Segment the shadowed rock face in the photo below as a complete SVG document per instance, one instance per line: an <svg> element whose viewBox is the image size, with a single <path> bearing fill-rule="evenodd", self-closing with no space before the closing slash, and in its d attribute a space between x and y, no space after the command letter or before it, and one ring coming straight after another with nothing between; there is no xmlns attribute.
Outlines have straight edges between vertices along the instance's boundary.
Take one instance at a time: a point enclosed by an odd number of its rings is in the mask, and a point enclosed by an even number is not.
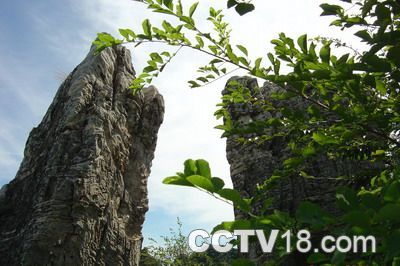
<svg viewBox="0 0 400 266"><path fill-rule="evenodd" d="M131 61L130 53L126 48L119 46L107 49L97 56L93 56L91 51L80 65L78 65L61 86L40 125L32 130L27 142L23 160L15 179L0 190L0 265L138 265L142 238L141 229L148 206L147 191L147 182L156 144L158 129L163 120L164 108L163 98L154 87L150 87L134 97L128 87L135 74Z"/></svg>
<svg viewBox="0 0 400 266"><path fill-rule="evenodd" d="M318 204L326 211L334 215L340 214L335 202L335 192L337 187L346 183L335 178L339 176L352 176L366 170L370 172L377 169L380 165L371 165L368 161L364 162L345 160L332 160L323 155L319 155L315 158L309 160L304 163L304 171L315 178L307 179L298 175L282 180L272 189L263 194L252 211L259 215L263 200L273 198L274 202L267 211L280 210L294 215L301 201L308 201ZM274 138L261 144L252 143L244 144L238 141L238 136L234 135L227 138L227 158L230 165L230 172L234 188L240 192L242 196L247 198L255 196L257 184L263 184L265 180L271 177L274 171L282 166L282 162L291 156L291 152L287 147L285 137ZM250 104L233 104L228 107L229 114L234 122L243 126L252 121L262 121L274 117L279 117L279 113L270 113ZM235 81L248 89L253 96L262 99L272 101L270 95L274 92L284 90L278 86L267 82L259 89L256 79L247 77L234 77L229 81ZM305 110L308 106L306 102L299 97L288 100L275 101L275 106L284 105L289 106L294 110ZM304 254L293 254L283 265L306 265ZM260 255L261 248L255 243L250 249L249 257L257 261L263 261L267 258ZM247 218L248 216L239 210L235 210L235 219ZM228 84L222 94L229 94ZM244 137L255 137L256 135L250 134Z"/></svg>
<svg viewBox="0 0 400 266"><path fill-rule="evenodd" d="M269 141L266 141L261 144L255 143L249 143L245 144L237 141L238 136L232 136L227 139L227 158L230 164L231 174L234 187L240 191L244 197L250 197L254 196L257 184L261 184L273 175L274 170L281 168L283 161L293 156L287 146L287 140L283 137L277 137ZM334 201L334 193L337 182L334 178L340 175L350 175L352 170L352 165L330 160L324 156L320 156L304 167L308 170L306 172L315 177L313 180L304 178L300 176L294 176L287 180L283 179L276 188L268 192L268 196L276 199L272 209L277 209L293 214L301 200L313 201L321 205L328 211L335 212ZM278 86L271 83L265 83L263 87L259 88L256 79L247 77L238 78L237 76L232 79L236 81L240 84L249 89L251 94L259 99L263 99L273 102L275 106L284 105L291 106L292 110L298 110L303 112L308 106L304 100L295 97L289 100L283 100L279 101L271 99L270 95L275 92L284 90ZM250 104L232 104L228 110L233 121L238 124L244 126L248 124L252 121L264 121L273 117L279 117L280 113L273 113L261 110L258 106L254 106ZM257 135L253 133L244 137L254 137ZM240 217L240 211L235 214ZM222 93L229 93L227 89Z"/></svg>

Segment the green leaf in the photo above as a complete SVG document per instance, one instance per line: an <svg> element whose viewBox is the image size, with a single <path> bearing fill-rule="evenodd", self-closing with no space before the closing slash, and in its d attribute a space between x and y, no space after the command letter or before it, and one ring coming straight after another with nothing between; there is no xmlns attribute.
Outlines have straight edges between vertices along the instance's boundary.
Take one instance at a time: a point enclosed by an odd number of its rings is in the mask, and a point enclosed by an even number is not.
<svg viewBox="0 0 400 266"><path fill-rule="evenodd" d="M274 65L274 69L272 70L274 70L274 74L277 75L279 75L280 67L281 64L279 60L276 60Z"/></svg>
<svg viewBox="0 0 400 266"><path fill-rule="evenodd" d="M185 179L188 181L192 184L196 186L204 189L207 191L211 192L215 192L214 186L211 180L212 179L207 178L203 176L197 175L193 175L189 176Z"/></svg>
<svg viewBox="0 0 400 266"><path fill-rule="evenodd" d="M370 35L367 30L361 30L357 32L354 35L360 38L365 42L370 42L372 41L372 37Z"/></svg>
<svg viewBox="0 0 400 266"><path fill-rule="evenodd" d="M188 81L190 88L194 88L199 87L201 86L196 82L192 80L190 81Z"/></svg>
<svg viewBox="0 0 400 266"><path fill-rule="evenodd" d="M191 27L193 28L192 24L193 25L195 24L194 20L190 17L186 16L181 16L179 19L184 22L188 24L189 25L185 25L185 26L190 28Z"/></svg>
<svg viewBox="0 0 400 266"><path fill-rule="evenodd" d="M260 68L260 63L261 65L262 58L260 57L261 58L257 58L255 61L255 66L256 68Z"/></svg>
<svg viewBox="0 0 400 266"><path fill-rule="evenodd" d="M202 159L198 159L200 160L196 160L197 174L201 175L202 176L207 178L211 178L211 171L208 162Z"/></svg>
<svg viewBox="0 0 400 266"><path fill-rule="evenodd" d="M386 246L387 250L386 251L386 259L392 259L392 258L400 256L400 248L399 250L400 244L400 231L398 230L393 230L388 238ZM393 263L392 266L399 265L394 263Z"/></svg>
<svg viewBox="0 0 400 266"><path fill-rule="evenodd" d="M386 95L387 93L387 88L386 88L384 83L380 78L376 77L375 78L376 88L379 93L383 95Z"/></svg>
<svg viewBox="0 0 400 266"><path fill-rule="evenodd" d="M227 3L227 8L230 8L238 4L239 3L235 0L228 0Z"/></svg>
<svg viewBox="0 0 400 266"><path fill-rule="evenodd" d="M290 226L292 226L293 220L287 213L276 210L275 209L273 214L268 216L268 219L264 219L264 223L273 225L274 227L279 228Z"/></svg>
<svg viewBox="0 0 400 266"><path fill-rule="evenodd" d="M250 205L245 201L241 198L240 193L236 190L228 188L224 188L217 192L222 198L232 201L232 203L236 206L240 207L241 209L245 211L249 211L250 209Z"/></svg>
<svg viewBox="0 0 400 266"><path fill-rule="evenodd" d="M165 184L175 185L186 186L193 187L193 184L187 181L186 179L179 176L169 176L171 177L166 177L162 182Z"/></svg>
<svg viewBox="0 0 400 266"><path fill-rule="evenodd" d="M340 207L345 210L357 210L359 206L357 196L355 192L351 189L347 187L341 187L339 188L338 188L336 193L336 197L339 207Z"/></svg>
<svg viewBox="0 0 400 266"><path fill-rule="evenodd" d="M237 64L239 61L237 56L233 53L231 49L227 49L227 53L226 51L228 57L233 63ZM216 55L217 51L216 48L218 47L215 47L215 51L211 49L211 46L209 46L210 50L212 50Z"/></svg>
<svg viewBox="0 0 400 266"><path fill-rule="evenodd" d="M218 192L218 194L222 197L231 201L235 203L236 202L238 202L242 200L239 192L236 190L228 188L225 188Z"/></svg>
<svg viewBox="0 0 400 266"><path fill-rule="evenodd" d="M247 58L241 57L237 57L238 61L244 65L247 66L249 66L249 62L245 59Z"/></svg>
<svg viewBox="0 0 400 266"><path fill-rule="evenodd" d="M377 0L366 0L363 5L362 8L362 16L364 17L371 11L373 6L375 5Z"/></svg>
<svg viewBox="0 0 400 266"><path fill-rule="evenodd" d="M326 224L331 222L332 218L316 204L309 202L301 202L296 212L296 218L299 223L304 224L310 225L314 227L319 229L323 228Z"/></svg>
<svg viewBox="0 0 400 266"><path fill-rule="evenodd" d="M216 58L215 58L213 59L209 62L210 65L220 63L224 62L220 59Z"/></svg>
<svg viewBox="0 0 400 266"><path fill-rule="evenodd" d="M238 3L235 7L235 9L240 16L241 14L241 16L254 10L255 8L253 4L247 3Z"/></svg>
<svg viewBox="0 0 400 266"><path fill-rule="evenodd" d="M358 210L354 210L345 214L343 218L345 222L346 222L351 225L356 226L363 228L368 228L370 224L370 218L365 211Z"/></svg>
<svg viewBox="0 0 400 266"><path fill-rule="evenodd" d="M208 79L204 77L199 77L196 79L204 83L208 82Z"/></svg>
<svg viewBox="0 0 400 266"><path fill-rule="evenodd" d="M237 48L243 53L247 56L248 56L248 51L245 47L241 45L237 45Z"/></svg>
<svg viewBox="0 0 400 266"><path fill-rule="evenodd" d="M320 51L320 57L322 62L327 63L329 64L330 58L330 46L331 45L327 44L323 46Z"/></svg>
<svg viewBox="0 0 400 266"><path fill-rule="evenodd" d="M111 43L115 40L114 37L107 33L98 33L97 36L98 39L103 42Z"/></svg>
<svg viewBox="0 0 400 266"><path fill-rule="evenodd" d="M334 253L333 257L331 259L331 263L334 265L343 265L344 260L345 262L346 254L344 253L342 253L336 250Z"/></svg>
<svg viewBox="0 0 400 266"><path fill-rule="evenodd" d="M176 13L178 16L182 16L183 14L183 10L181 0L179 0L176 6Z"/></svg>
<svg viewBox="0 0 400 266"><path fill-rule="evenodd" d="M387 57L390 60L398 67L400 67L400 45L399 45L392 47L388 50Z"/></svg>
<svg viewBox="0 0 400 266"><path fill-rule="evenodd" d="M380 156L385 154L385 150L377 150L370 155L374 156Z"/></svg>
<svg viewBox="0 0 400 266"><path fill-rule="evenodd" d="M143 70L144 73L148 73L156 71L158 69L156 67L149 65L150 66L146 66Z"/></svg>
<svg viewBox="0 0 400 266"><path fill-rule="evenodd" d="M380 208L381 205L378 196L370 192L368 192L361 195L360 196L362 204L369 209L376 211Z"/></svg>
<svg viewBox="0 0 400 266"><path fill-rule="evenodd" d="M355 16L357 17L350 17L346 19L346 27L348 27L352 25L362 25L366 24L366 21L361 17Z"/></svg>
<svg viewBox="0 0 400 266"><path fill-rule="evenodd" d="M189 17L192 17L197 8L197 7L199 3L200 2L196 2L190 7L189 12Z"/></svg>
<svg viewBox="0 0 400 266"><path fill-rule="evenodd" d="M128 30L126 29L119 29L119 32L121 35L122 36L127 40L131 39L130 38L130 34Z"/></svg>
<svg viewBox="0 0 400 266"><path fill-rule="evenodd" d="M224 181L220 178L216 177L212 177L211 180L213 184L215 191L218 191L222 189L225 185Z"/></svg>
<svg viewBox="0 0 400 266"><path fill-rule="evenodd" d="M171 0L163 0L163 4L169 9L172 10L173 8L173 1Z"/></svg>
<svg viewBox="0 0 400 266"><path fill-rule="evenodd" d="M390 204L386 204L383 208L382 207L379 211L376 217L377 220L379 221L396 222L400 222L400 206L399 204L389 203Z"/></svg>
<svg viewBox="0 0 400 266"><path fill-rule="evenodd" d="M150 19L145 19L142 24L143 31L146 36L150 37L151 35L151 24L149 20Z"/></svg>
<svg viewBox="0 0 400 266"><path fill-rule="evenodd" d="M325 4L321 4L320 6L323 10L323 11L321 15L322 16L335 15L339 15L343 13L343 8L341 6L335 5Z"/></svg>
<svg viewBox="0 0 400 266"><path fill-rule="evenodd" d="M392 182L389 186L385 188L384 196L384 200L387 201L392 202L396 202L400 197L400 183L397 181Z"/></svg>
<svg viewBox="0 0 400 266"><path fill-rule="evenodd" d="M193 175L197 174L197 169L195 160L189 159L184 162L184 175L187 176Z"/></svg>
<svg viewBox="0 0 400 266"><path fill-rule="evenodd" d="M301 35L298 39L297 42L303 53L307 54L308 49L307 48L307 34L303 34L305 35Z"/></svg>
<svg viewBox="0 0 400 266"><path fill-rule="evenodd" d="M372 55L366 54L363 58L366 63L371 66L372 66L372 70L371 68L370 71L383 72L389 72L393 69L392 68L390 64L387 60L388 59L381 58L374 54Z"/></svg>
<svg viewBox="0 0 400 266"><path fill-rule="evenodd" d="M311 43L309 49L309 54L312 61L315 62L318 60L315 49L316 48L316 44L312 42Z"/></svg>
<svg viewBox="0 0 400 266"><path fill-rule="evenodd" d="M271 64L275 65L275 59L273 54L272 53L268 53L267 56L271 63Z"/></svg>
<svg viewBox="0 0 400 266"><path fill-rule="evenodd" d="M343 55L338 59L336 63L337 65L346 64L347 60L348 62L349 54L345 54Z"/></svg>
<svg viewBox="0 0 400 266"><path fill-rule="evenodd" d="M163 63L163 60L161 56L157 53L151 53L150 55L151 59L159 63Z"/></svg>
<svg viewBox="0 0 400 266"><path fill-rule="evenodd" d="M215 18L217 15L217 11L212 7L210 7L209 11L210 17L211 17Z"/></svg>
<svg viewBox="0 0 400 266"><path fill-rule="evenodd" d="M162 25L164 29L167 33L169 33L173 32L174 28L170 23L164 20L162 23Z"/></svg>
<svg viewBox="0 0 400 266"><path fill-rule="evenodd" d="M334 144L338 144L338 140L330 136L328 136L322 133L318 132L314 132L312 136L313 140L319 144L323 146L323 145Z"/></svg>
<svg viewBox="0 0 400 266"><path fill-rule="evenodd" d="M303 162L303 158L299 157L293 157L295 158L290 158L285 160L283 163L284 167L288 169L294 168L301 164Z"/></svg>
<svg viewBox="0 0 400 266"><path fill-rule="evenodd" d="M390 22L391 18L391 12L389 8L387 7L382 3L378 3L376 7L375 12L378 18L378 20L382 21L389 20Z"/></svg>
<svg viewBox="0 0 400 266"><path fill-rule="evenodd" d="M212 233L214 233L219 230L226 230L231 232L235 230L241 230L248 229L252 229L252 225L250 221L248 220L238 219L234 221L223 222L213 228Z"/></svg>
<svg viewBox="0 0 400 266"><path fill-rule="evenodd" d="M160 9L154 9L153 12L166 14L170 15L174 15L174 14L171 10L159 8Z"/></svg>
<svg viewBox="0 0 400 266"><path fill-rule="evenodd" d="M307 146L303 149L302 154L303 156L307 158L308 157L312 156L316 154L316 151L314 147L310 146Z"/></svg>
<svg viewBox="0 0 400 266"><path fill-rule="evenodd" d="M314 117L319 117L320 115L320 109L313 105L309 105L311 106L307 107L307 112Z"/></svg>
<svg viewBox="0 0 400 266"><path fill-rule="evenodd" d="M196 39L198 43L199 48L203 48L204 47L204 43L203 39L199 36L196 36Z"/></svg>

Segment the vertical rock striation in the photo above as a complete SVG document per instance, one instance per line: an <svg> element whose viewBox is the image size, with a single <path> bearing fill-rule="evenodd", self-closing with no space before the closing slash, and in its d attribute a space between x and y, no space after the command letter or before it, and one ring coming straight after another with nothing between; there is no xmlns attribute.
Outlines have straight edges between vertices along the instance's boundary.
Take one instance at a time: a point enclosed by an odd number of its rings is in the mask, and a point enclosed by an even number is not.
<svg viewBox="0 0 400 266"><path fill-rule="evenodd" d="M164 108L163 98L154 87L149 87L134 97L128 87L135 74L129 52L125 47L119 46L107 49L97 56L93 56L91 51L81 64L76 67L61 86L40 125L32 130L27 141L23 160L15 179L0 190L0 265L138 265L142 238L141 231L145 213L148 209L147 190L147 182L156 144L158 129L163 120Z"/></svg>

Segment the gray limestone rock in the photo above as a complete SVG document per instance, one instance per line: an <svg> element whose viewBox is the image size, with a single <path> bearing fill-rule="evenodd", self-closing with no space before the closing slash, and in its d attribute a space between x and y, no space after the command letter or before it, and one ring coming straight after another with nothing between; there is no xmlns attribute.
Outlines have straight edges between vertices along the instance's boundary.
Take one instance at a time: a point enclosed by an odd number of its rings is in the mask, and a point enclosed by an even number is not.
<svg viewBox="0 0 400 266"><path fill-rule="evenodd" d="M148 206L147 191L147 182L156 144L158 129L163 120L164 108L163 98L153 86L134 96L128 87L135 74L131 62L130 51L121 46L106 49L97 56L93 56L93 49L81 64L77 66L60 87L42 122L32 130L27 141L23 160L14 180L0 189L0 265L138 265L142 239L141 229Z"/></svg>
<svg viewBox="0 0 400 266"><path fill-rule="evenodd" d="M300 176L292 176L279 182L274 188L266 192L252 211L260 216L262 201L271 197L275 201L267 211L278 210L294 214L301 201L309 201L317 204L333 215L338 215L339 211L335 204L335 192L337 187L346 183L335 178L339 176L350 176L364 170L379 166L373 166L368 163L364 164L357 161L331 160L322 154L315 158L306 162L304 166L306 173L316 178L311 180ZM276 138L259 144L238 142L239 137L251 138L256 136L252 133L247 135L234 135L227 138L227 158L230 165L230 172L234 188L240 192L242 196L247 198L257 195L256 187L272 176L274 170L282 167L282 162L291 156L290 152L287 147L285 138ZM242 103L238 104L232 104L227 108L233 122L243 126L253 121L260 121L280 116L280 114L261 110L259 106ZM267 82L260 89L256 79L248 77L234 77L229 81L235 81L249 89L253 97L272 101L270 94L283 89L276 85ZM283 100L274 104L283 104L289 106L294 110L304 110L309 105L298 96L289 100ZM303 256L289 258L285 265L302 265L301 260L305 258ZM255 245L250 250L250 258L263 260L258 251L259 247ZM249 217L239 210L235 210L235 218L239 219ZM227 86L222 94L231 93Z"/></svg>

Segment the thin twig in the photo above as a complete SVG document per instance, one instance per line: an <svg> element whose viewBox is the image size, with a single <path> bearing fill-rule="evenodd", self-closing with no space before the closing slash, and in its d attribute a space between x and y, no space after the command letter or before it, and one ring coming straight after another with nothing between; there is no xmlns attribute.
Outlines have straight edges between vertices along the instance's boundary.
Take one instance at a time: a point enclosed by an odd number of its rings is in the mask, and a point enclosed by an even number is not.
<svg viewBox="0 0 400 266"><path fill-rule="evenodd" d="M227 200L220 197L217 197L215 194L208 191L204 189L197 186L194 187L201 191L206 193L217 199L226 203L234 207L236 206L232 203L233 202ZM249 216L255 218L259 218L258 216L249 211L250 212L245 211ZM244 211L243 209L242 211Z"/></svg>
<svg viewBox="0 0 400 266"><path fill-rule="evenodd" d="M171 62L172 58L175 57L182 48L184 46L180 46L175 52L174 54L173 52L173 55L169 57L169 58L160 68L159 72L162 72L165 68L166 65Z"/></svg>
<svg viewBox="0 0 400 266"><path fill-rule="evenodd" d="M217 81L227 76L240 69L239 67L237 68L232 70L228 72L223 75L222 75L215 79L200 86L198 87L204 87Z"/></svg>

